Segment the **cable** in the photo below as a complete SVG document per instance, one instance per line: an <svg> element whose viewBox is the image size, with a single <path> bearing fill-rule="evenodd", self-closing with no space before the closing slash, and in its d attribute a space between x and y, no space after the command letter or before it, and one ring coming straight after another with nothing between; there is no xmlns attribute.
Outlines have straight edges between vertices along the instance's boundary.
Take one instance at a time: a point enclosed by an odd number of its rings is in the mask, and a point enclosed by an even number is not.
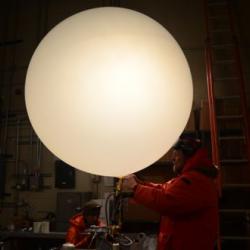
<svg viewBox="0 0 250 250"><path fill-rule="evenodd" d="M90 248L94 240L97 235L97 231L94 231L94 233L88 246L88 248Z"/></svg>
<svg viewBox="0 0 250 250"><path fill-rule="evenodd" d="M120 236L119 239L119 244L123 246L127 246L125 247L130 246L133 244L133 240L129 237L123 234L118 235Z"/></svg>
<svg viewBox="0 0 250 250"><path fill-rule="evenodd" d="M108 211L109 201L111 197L115 195L115 193L113 192L109 194L106 199L105 204L105 214L107 226L108 227L110 223L109 219L109 215Z"/></svg>

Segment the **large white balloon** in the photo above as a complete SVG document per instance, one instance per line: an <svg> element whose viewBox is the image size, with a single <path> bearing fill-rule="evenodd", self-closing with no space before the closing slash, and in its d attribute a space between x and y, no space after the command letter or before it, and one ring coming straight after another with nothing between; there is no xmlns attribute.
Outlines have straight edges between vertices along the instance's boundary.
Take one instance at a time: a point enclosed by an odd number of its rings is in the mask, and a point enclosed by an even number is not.
<svg viewBox="0 0 250 250"><path fill-rule="evenodd" d="M25 96L28 113L31 123L41 140L55 155L74 167L93 174L108 176L122 176L142 169L150 165L166 153L184 129L190 114L193 95L192 81L189 67L184 55L178 44L165 28L152 19L140 13L128 9L111 7L102 7L81 12L66 19L51 30L40 43L33 56L29 66L26 79Z"/></svg>

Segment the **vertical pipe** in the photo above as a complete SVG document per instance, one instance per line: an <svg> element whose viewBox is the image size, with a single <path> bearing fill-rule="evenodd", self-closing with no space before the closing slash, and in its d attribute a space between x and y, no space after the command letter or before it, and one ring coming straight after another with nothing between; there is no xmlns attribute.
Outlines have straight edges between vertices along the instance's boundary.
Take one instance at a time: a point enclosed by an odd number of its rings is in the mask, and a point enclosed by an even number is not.
<svg viewBox="0 0 250 250"><path fill-rule="evenodd" d="M30 126L30 167L29 171L30 173L33 172L33 129L31 125Z"/></svg>
<svg viewBox="0 0 250 250"><path fill-rule="evenodd" d="M5 110L4 125L1 124L1 139L2 153L5 154L6 152L7 131L8 123L8 114L7 110ZM10 8L10 4L8 1L8 6L6 11L5 11L3 19L5 24L9 24ZM6 66L5 65L7 54L7 50L4 44L3 43L4 48L3 49L3 53L1 57L2 65ZM3 38L7 40L8 39L9 29L9 25L4 25L3 32ZM4 70L1 74L0 82L1 84L1 93L3 94L5 75ZM9 97L8 96L9 92L5 91L5 96ZM7 100L7 106L9 102ZM5 104L6 106L6 103Z"/></svg>
<svg viewBox="0 0 250 250"><path fill-rule="evenodd" d="M18 119L16 123L16 147L15 164L15 171L16 181L15 185L16 189L15 189L16 191L14 197L15 204L16 204L14 212L14 215L18 215L18 208L19 194L19 190L18 190L20 183L19 184L20 180L19 161L19 142L20 124L20 120Z"/></svg>
<svg viewBox="0 0 250 250"><path fill-rule="evenodd" d="M219 148L218 145L218 131L217 126L215 102L214 93L214 88L212 72L212 65L211 50L207 44L206 51L206 70L207 74L206 76L207 80L208 98L209 110L209 114L211 133L212 153L212 158L215 165L220 166Z"/></svg>
<svg viewBox="0 0 250 250"><path fill-rule="evenodd" d="M39 139L37 135L36 142L36 165L38 168L38 165L40 169L39 162Z"/></svg>
<svg viewBox="0 0 250 250"><path fill-rule="evenodd" d="M18 178L20 173L19 168L19 147L20 131L20 120L18 119L16 123L16 148L15 163L15 174Z"/></svg>
<svg viewBox="0 0 250 250"><path fill-rule="evenodd" d="M40 138L39 140L39 165L41 168L42 154L42 144Z"/></svg>
<svg viewBox="0 0 250 250"><path fill-rule="evenodd" d="M17 39L17 35L19 24L20 5L19 0L14 0L15 19L14 22L14 39ZM16 67L16 60L17 50L16 45L15 45L13 53L12 66L13 64L13 70L11 74L10 85L10 89L12 89L14 76ZM19 118L17 124L18 122L17 141L17 153L18 153L16 161L17 161L16 169L16 173L19 174L19 146L20 126L20 122ZM16 190L15 200L16 204L19 202L19 198L20 194L18 190ZM9 111L11 104L11 96L10 96L9 100L8 113L9 115ZM18 209L18 205L17 205L14 212L17 216L19 211ZM7 139L6 137L6 141L7 143ZM9 93L11 94L11 92Z"/></svg>
<svg viewBox="0 0 250 250"><path fill-rule="evenodd" d="M215 102L214 95L214 89L212 73L212 64L211 51L209 47L209 45L207 45L205 53L206 53L206 70L207 82L208 96L209 112L209 116L211 132L212 155L213 162L219 169L220 170L220 161L218 143L218 134L216 116ZM218 192L220 197L221 195L222 190L221 192L222 187L221 182L221 170L220 172L219 170L219 174L216 181L217 181ZM218 231L217 246L218 250L221 250L221 244L220 235ZM218 225L219 229L220 225Z"/></svg>
<svg viewBox="0 0 250 250"><path fill-rule="evenodd" d="M213 163L220 168L220 159L219 155L218 138L218 130L217 126L215 96L214 85L214 81L212 71L212 56L210 35L209 28L209 21L208 4L208 0L204 0L204 4L206 27L207 38L206 41L205 58L206 66L206 76L208 95L209 115L211 134L212 156ZM217 178L219 194L221 194L221 175L219 170L219 177Z"/></svg>

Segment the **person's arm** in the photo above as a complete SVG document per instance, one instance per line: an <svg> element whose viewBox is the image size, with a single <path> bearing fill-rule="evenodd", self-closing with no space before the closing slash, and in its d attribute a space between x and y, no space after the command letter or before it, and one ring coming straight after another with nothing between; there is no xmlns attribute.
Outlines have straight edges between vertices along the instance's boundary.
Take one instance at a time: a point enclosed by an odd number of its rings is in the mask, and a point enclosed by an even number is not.
<svg viewBox="0 0 250 250"><path fill-rule="evenodd" d="M70 227L67 232L66 238L66 242L72 243L72 244L76 245L77 243L77 239L79 232L79 230L74 226L70 226Z"/></svg>
<svg viewBox="0 0 250 250"><path fill-rule="evenodd" d="M127 176L126 176L123 181L122 186L122 190L125 191L130 192L134 192L134 189L135 191L137 185L142 185L148 187L156 188L157 189L161 189L167 185L166 183L164 184L160 184L149 182L145 182L138 178L136 175L132 174Z"/></svg>
<svg viewBox="0 0 250 250"><path fill-rule="evenodd" d="M145 182L147 181L142 180L135 175L134 176L137 183L138 184L139 184L151 187L158 188L162 188L162 184L150 182Z"/></svg>
<svg viewBox="0 0 250 250"><path fill-rule="evenodd" d="M75 245L75 247L87 247L89 243L91 236L87 234L85 235L80 235L80 232L78 228L74 226L71 226L68 230L66 237L66 242L67 242L71 243Z"/></svg>
<svg viewBox="0 0 250 250"><path fill-rule="evenodd" d="M158 189L162 189L163 188L163 184L161 184L150 182L146 182L142 183L142 185L154 188Z"/></svg>
<svg viewBox="0 0 250 250"><path fill-rule="evenodd" d="M88 234L81 236L81 240L77 243L75 245L76 249L78 247L84 248L83 247L85 248L88 247L89 244L91 239L91 235L86 235Z"/></svg>
<svg viewBox="0 0 250 250"><path fill-rule="evenodd" d="M163 188L161 189L138 184L135 189L134 198L137 202L163 215L175 215L180 214L191 213L199 210L205 206L209 205L214 197L214 201L216 205L216 194L210 192L217 192L211 188L211 190L204 188L204 185L196 186L191 180L189 184L189 179L183 178L185 177L181 177L176 179L174 183L173 182L169 188Z"/></svg>

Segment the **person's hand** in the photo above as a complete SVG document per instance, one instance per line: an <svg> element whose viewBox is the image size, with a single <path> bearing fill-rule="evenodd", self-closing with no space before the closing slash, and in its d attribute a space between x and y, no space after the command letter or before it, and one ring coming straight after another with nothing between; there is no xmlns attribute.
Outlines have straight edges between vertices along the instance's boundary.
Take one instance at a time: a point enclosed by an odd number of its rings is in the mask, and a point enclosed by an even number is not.
<svg viewBox="0 0 250 250"><path fill-rule="evenodd" d="M122 190L126 192L133 192L134 190L134 189L138 183L137 180L136 176L134 174L130 174L132 175L129 175L125 177L124 177L122 185Z"/></svg>

